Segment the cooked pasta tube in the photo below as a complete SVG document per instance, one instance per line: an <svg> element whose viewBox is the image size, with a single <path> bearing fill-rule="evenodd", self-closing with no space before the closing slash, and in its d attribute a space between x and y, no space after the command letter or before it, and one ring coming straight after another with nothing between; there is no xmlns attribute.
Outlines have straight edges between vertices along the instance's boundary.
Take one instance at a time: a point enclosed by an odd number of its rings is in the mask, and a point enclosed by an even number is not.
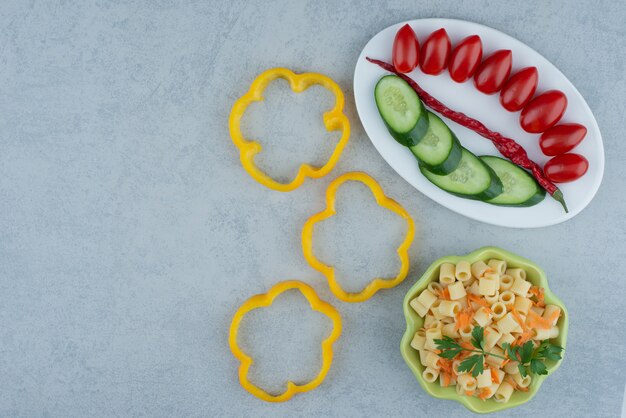
<svg viewBox="0 0 626 418"><path fill-rule="evenodd" d="M491 309L493 316L493 320L498 320L502 318L507 313L507 309L504 303L500 302L497 302L491 305Z"/></svg>
<svg viewBox="0 0 626 418"><path fill-rule="evenodd" d="M462 340L467 341L471 340L472 328L470 325L466 326L466 327L459 329L459 334Z"/></svg>
<svg viewBox="0 0 626 418"><path fill-rule="evenodd" d="M439 320L443 319L444 315L441 314L439 308L441 304L444 301L441 299L437 299L431 306L430 312L431 312L434 317L438 320Z"/></svg>
<svg viewBox="0 0 626 418"><path fill-rule="evenodd" d="M514 317L512 313L508 312L504 317L497 321L497 329L502 333L510 333L514 331L518 326L518 324Z"/></svg>
<svg viewBox="0 0 626 418"><path fill-rule="evenodd" d="M429 352L425 349L421 350L419 350L419 354L420 362L422 365L422 366L426 367L426 358Z"/></svg>
<svg viewBox="0 0 626 418"><path fill-rule="evenodd" d="M457 377L457 382L461 385L465 392L466 391L472 391L476 389L477 385L476 379L469 374L462 374Z"/></svg>
<svg viewBox="0 0 626 418"><path fill-rule="evenodd" d="M426 356L425 363L426 361L426 367L429 367L433 369L437 370L441 369L438 363L439 357L436 353L432 352L429 352Z"/></svg>
<svg viewBox="0 0 626 418"><path fill-rule="evenodd" d="M501 368L505 360L501 358L493 356L494 355L487 355L485 361L487 364L496 367ZM502 349L496 346L490 349L490 353L498 355L504 357L505 353Z"/></svg>
<svg viewBox="0 0 626 418"><path fill-rule="evenodd" d="M471 267L470 263L466 261L460 261L456 264L455 269L455 277L461 282L466 282L472 278Z"/></svg>
<svg viewBox="0 0 626 418"><path fill-rule="evenodd" d="M471 272L474 277L479 278L483 276L483 274L489 270L489 267L482 261L477 261L471 265Z"/></svg>
<svg viewBox="0 0 626 418"><path fill-rule="evenodd" d="M451 263L444 263L440 266L439 281L442 285L446 286L452 283L456 280L455 275L455 265Z"/></svg>
<svg viewBox="0 0 626 418"><path fill-rule="evenodd" d="M506 343L511 344L515 341L515 338L512 334L508 333L503 333L497 343L498 346L501 347Z"/></svg>
<svg viewBox="0 0 626 418"><path fill-rule="evenodd" d="M551 325L553 326L557 323L561 313L561 309L558 306L554 305L547 305L542 315L543 318L551 321Z"/></svg>
<svg viewBox="0 0 626 418"><path fill-rule="evenodd" d="M522 377L520 373L512 375L513 379L518 386L522 388L526 388L530 385L531 381L532 380L530 375L526 375L525 377Z"/></svg>
<svg viewBox="0 0 626 418"><path fill-rule="evenodd" d="M475 322L483 328L492 323L492 315L486 308L482 307L475 313L474 318Z"/></svg>
<svg viewBox="0 0 626 418"><path fill-rule="evenodd" d="M514 280L512 276L505 274L500 277L500 279L499 290L502 292L510 289L513 284Z"/></svg>
<svg viewBox="0 0 626 418"><path fill-rule="evenodd" d="M410 344L413 348L417 350L421 350L424 349L424 345L426 340L425 336L425 332L422 328L415 333L413 338Z"/></svg>
<svg viewBox="0 0 626 418"><path fill-rule="evenodd" d="M485 348L489 349L495 346L497 342L500 338L502 334L494 328L489 326L485 328L484 332L484 336Z"/></svg>
<svg viewBox="0 0 626 418"><path fill-rule="evenodd" d="M504 403L508 402L514 390L513 386L509 383L508 382L504 382L500 384L500 385L494 396L495 401L500 403Z"/></svg>
<svg viewBox="0 0 626 418"><path fill-rule="evenodd" d="M428 309L430 309L431 305L437 300L437 296L433 293L426 289L419 295L417 299L422 305Z"/></svg>
<svg viewBox="0 0 626 418"><path fill-rule="evenodd" d="M459 334L456 328L456 324L454 323L450 323L445 325L442 327L442 335L444 336L448 336L452 338L459 338Z"/></svg>
<svg viewBox="0 0 626 418"><path fill-rule="evenodd" d="M498 288L499 276L491 273L488 273L479 279L479 294L484 296L485 295L494 295Z"/></svg>
<svg viewBox="0 0 626 418"><path fill-rule="evenodd" d="M499 301L503 303L505 306L510 307L514 305L515 299L516 298L514 293L510 291L506 290L508 291L501 292L499 296Z"/></svg>
<svg viewBox="0 0 626 418"><path fill-rule="evenodd" d="M445 300L440 303L438 311L442 315L446 317L453 317L459 312L461 308L461 304L456 301L449 301Z"/></svg>
<svg viewBox="0 0 626 418"><path fill-rule="evenodd" d="M460 366L461 360L454 360L452 364L453 373L457 375L458 376L462 374L463 374L458 371L458 367Z"/></svg>
<svg viewBox="0 0 626 418"><path fill-rule="evenodd" d="M477 386L478 388L482 388L491 386L492 382L491 373L491 369L487 368L485 369L476 378Z"/></svg>
<svg viewBox="0 0 626 418"><path fill-rule="evenodd" d="M433 341L436 339L442 339L442 332L440 328L431 328L426 330L425 334L426 338L425 348L426 348L430 350L436 350L437 348L436 343Z"/></svg>
<svg viewBox="0 0 626 418"><path fill-rule="evenodd" d="M455 390L458 395L465 395L465 391L461 385L459 383L457 379L457 383L455 387Z"/></svg>
<svg viewBox="0 0 626 418"><path fill-rule="evenodd" d="M426 367L423 372L422 375L425 381L431 383L435 382L437 379L439 375L439 371L429 367Z"/></svg>
<svg viewBox="0 0 626 418"><path fill-rule="evenodd" d="M510 361L510 362L506 364L503 368L504 372L510 375L514 375L519 373L518 362L514 361Z"/></svg>
<svg viewBox="0 0 626 418"><path fill-rule="evenodd" d="M444 288L440 283L436 282L430 282L427 287L427 291L428 290L435 295L438 295L440 291Z"/></svg>
<svg viewBox="0 0 626 418"><path fill-rule="evenodd" d="M511 286L510 290L517 295L523 297L527 296L529 290L531 286L531 283L525 280L518 277L514 279L513 285Z"/></svg>
<svg viewBox="0 0 626 418"><path fill-rule="evenodd" d="M505 271L505 274L511 276L515 279L519 278L523 280L526 280L526 273L523 269L519 268L510 268Z"/></svg>
<svg viewBox="0 0 626 418"><path fill-rule="evenodd" d="M531 306L530 311L531 311L535 313L540 316L541 316L544 314L545 310L546 309L541 307L535 306Z"/></svg>
<svg viewBox="0 0 626 418"><path fill-rule="evenodd" d="M462 282L456 282L448 286L448 290L450 297L451 300L458 300L464 298L467 294Z"/></svg>
<svg viewBox="0 0 626 418"><path fill-rule="evenodd" d="M427 314L424 319L424 328L428 329L431 328L436 328L438 325L439 320L431 314Z"/></svg>
<svg viewBox="0 0 626 418"><path fill-rule="evenodd" d="M516 296L515 301L513 305L515 309L519 312L525 314L523 315L527 315L532 305L532 301L526 297Z"/></svg>
<svg viewBox="0 0 626 418"><path fill-rule="evenodd" d="M488 267L500 275L506 274L505 273L507 268L507 264L506 261L502 260L494 259L492 259L488 261Z"/></svg>
<svg viewBox="0 0 626 418"><path fill-rule="evenodd" d="M456 385L456 379L454 375L448 375L449 377L449 381L447 382L444 380L447 379L443 376L445 375L440 374L439 377L439 382L441 387L447 387L452 385Z"/></svg>
<svg viewBox="0 0 626 418"><path fill-rule="evenodd" d="M410 305L413 310L421 317L423 317L427 314L428 310L423 304L418 301L418 298L415 298L409 302Z"/></svg>
<svg viewBox="0 0 626 418"><path fill-rule="evenodd" d="M499 297L500 295L498 290L496 289L495 293L492 295L485 295L483 296L487 303L492 304L493 304L499 301Z"/></svg>
<svg viewBox="0 0 626 418"><path fill-rule="evenodd" d="M553 328L545 329L539 329L541 328L534 329L534 339L541 340L545 340L550 339L557 338L559 334L559 330L558 327L551 327Z"/></svg>

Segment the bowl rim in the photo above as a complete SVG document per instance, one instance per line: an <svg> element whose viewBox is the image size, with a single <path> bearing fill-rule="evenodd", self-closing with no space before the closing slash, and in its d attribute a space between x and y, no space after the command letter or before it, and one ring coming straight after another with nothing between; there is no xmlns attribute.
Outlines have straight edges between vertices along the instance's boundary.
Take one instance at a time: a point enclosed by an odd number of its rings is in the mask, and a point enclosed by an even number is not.
<svg viewBox="0 0 626 418"><path fill-rule="evenodd" d="M559 328L560 332L559 336L561 347L566 348L569 319L569 315L564 304L549 288L545 271L533 262L525 258L500 248L492 246L485 246L462 256L445 256L434 261L417 281L407 292L403 301L403 309L406 322L406 329L400 343L400 350L405 361L415 376L421 387L430 395L437 398L457 401L473 412L478 413L490 413L500 411L521 405L529 401L536 395L545 379L561 365L563 359L550 363L547 367L548 374L535 376L526 397L512 400L506 403L498 403L491 401L482 401L476 398L459 395L454 392L440 394L433 391L433 387L439 387L439 383L427 383L422 376L423 366L410 357L415 350L409 345L418 326L416 320L422 320L410 307L409 302L431 282L437 279L429 279L443 262L455 263L461 260L472 262L499 257L509 263L530 270L535 270L532 278L528 277L529 281L544 288L546 302L559 306L562 311Z"/></svg>

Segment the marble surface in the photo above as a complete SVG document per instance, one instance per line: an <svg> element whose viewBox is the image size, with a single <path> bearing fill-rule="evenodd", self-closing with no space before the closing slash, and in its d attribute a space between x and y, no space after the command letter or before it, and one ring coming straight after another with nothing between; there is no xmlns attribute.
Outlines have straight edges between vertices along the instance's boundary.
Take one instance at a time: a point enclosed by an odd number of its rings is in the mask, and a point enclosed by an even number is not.
<svg viewBox="0 0 626 418"><path fill-rule="evenodd" d="M613 417L621 415L626 369L626 323L622 311L626 282L621 273L626 249L626 142L623 137L626 77L624 62L626 10L621 2L555 1L354 2L306 1L263 2L145 1L9 1L0 3L0 361L0 416L209 416L213 417L336 416L471 416L460 404L430 398L418 385L397 349L405 326L400 305L405 292L435 258L449 254L463 254L485 245L496 245L530 258L547 271L551 287L570 309L570 331L565 361L532 401L500 416ZM369 38L391 23L421 17L447 17L471 20L502 30L532 46L559 67L581 91L595 114L603 134L607 156L604 181L594 201L578 216L564 224L536 230L511 230L472 221L439 206L412 188L388 167L366 137L355 112L351 85L355 59ZM306 182L297 192L277 193L259 185L243 170L226 128L230 107L260 71L275 66L326 73L346 91L346 109L354 130L342 160L329 177ZM307 217L323 208L323 190L337 174L352 170L366 170L415 217L418 233L411 250L412 270L405 283L362 304L346 304L332 297L322 276L307 265L300 250L300 228ZM303 279L340 310L345 322L331 371L320 388L282 404L265 404L244 391L237 382L237 365L226 344L230 320L239 303L279 281L292 278ZM319 343L329 328L324 318L310 312L297 294L286 294L270 310L252 313L242 328L241 344L259 359L250 377L270 389L279 389L285 379L305 379L317 373ZM385 274L397 267L392 248L400 238L402 222L375 205L365 190L352 186L340 194L340 214L316 233L316 250L338 265L345 286L356 290L372 274ZM275 175L289 177L294 159L311 155L322 162L332 146L312 119L300 118L295 108L322 110L327 96L311 91L312 108L278 87L276 107L255 110L245 127L269 144L276 125L279 139L262 163ZM277 117L281 105L289 118Z"/></svg>

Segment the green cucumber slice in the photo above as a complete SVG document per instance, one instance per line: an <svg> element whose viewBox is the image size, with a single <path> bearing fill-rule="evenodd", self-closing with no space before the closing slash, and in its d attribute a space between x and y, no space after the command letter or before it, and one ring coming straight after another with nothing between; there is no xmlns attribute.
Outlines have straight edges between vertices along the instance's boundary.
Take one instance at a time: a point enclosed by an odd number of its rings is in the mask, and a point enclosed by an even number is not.
<svg viewBox="0 0 626 418"><path fill-rule="evenodd" d="M478 157L491 168L492 168L500 180L503 186L503 190L501 194L486 202L496 205L525 207L532 206L542 201L545 196L545 191L529 173L520 167L505 159L494 156L483 156Z"/></svg>
<svg viewBox="0 0 626 418"><path fill-rule="evenodd" d="M376 104L383 120L389 131L396 141L405 146L412 146L417 144L425 134L428 128L429 121L426 115L426 109L415 91L411 88L409 84L397 76L393 75L388 75L381 78L376 85L374 93Z"/></svg>
<svg viewBox="0 0 626 418"><path fill-rule="evenodd" d="M499 195L502 191L502 184L499 179L491 168L468 150L462 147L462 152L461 159L456 170L446 175L440 175L430 172L424 165L420 164L420 170L426 178L441 189L460 197L479 200L487 200L492 199Z"/></svg>
<svg viewBox="0 0 626 418"><path fill-rule="evenodd" d="M431 112L426 111L429 121L428 129L418 144L410 147L411 152L416 156L423 166L433 173L443 175L453 172L457 167L461 159L462 151L462 147L456 136L438 116Z"/></svg>

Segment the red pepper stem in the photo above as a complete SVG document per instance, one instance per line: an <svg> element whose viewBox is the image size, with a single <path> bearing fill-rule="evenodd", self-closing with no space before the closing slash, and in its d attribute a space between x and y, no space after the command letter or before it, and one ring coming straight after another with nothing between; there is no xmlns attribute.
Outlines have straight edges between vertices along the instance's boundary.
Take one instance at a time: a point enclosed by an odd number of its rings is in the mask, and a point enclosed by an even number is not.
<svg viewBox="0 0 626 418"><path fill-rule="evenodd" d="M545 175L540 166L529 158L524 148L515 141L487 128L483 123L460 112L455 111L449 108L420 87L416 81L404 74L397 72L392 65L383 61L366 57L367 61L377 65L385 70L395 74L404 80L413 88L425 105L431 108L442 115L490 140L496 147L501 154L515 164L530 171L539 184L556 200L562 205L566 213L568 212L563 194Z"/></svg>
<svg viewBox="0 0 626 418"><path fill-rule="evenodd" d="M566 203L564 199L563 193L557 188L551 195L554 199L558 201L563 207L566 213L568 213L568 209Z"/></svg>

